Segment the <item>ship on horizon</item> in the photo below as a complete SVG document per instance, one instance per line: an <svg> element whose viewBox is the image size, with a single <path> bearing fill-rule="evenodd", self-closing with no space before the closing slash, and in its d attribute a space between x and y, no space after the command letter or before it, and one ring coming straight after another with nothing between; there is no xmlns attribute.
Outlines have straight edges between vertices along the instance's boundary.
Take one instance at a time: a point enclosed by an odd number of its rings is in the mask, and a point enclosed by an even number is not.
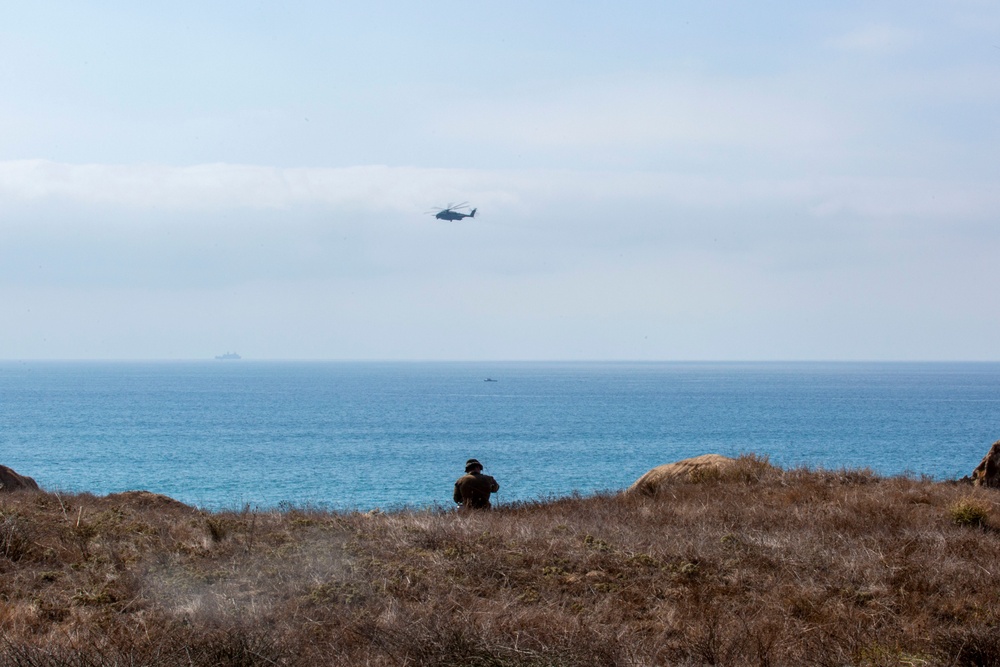
<svg viewBox="0 0 1000 667"><path fill-rule="evenodd" d="M240 355L234 352L227 352L224 354L215 356L215 360L238 360L242 358Z"/></svg>

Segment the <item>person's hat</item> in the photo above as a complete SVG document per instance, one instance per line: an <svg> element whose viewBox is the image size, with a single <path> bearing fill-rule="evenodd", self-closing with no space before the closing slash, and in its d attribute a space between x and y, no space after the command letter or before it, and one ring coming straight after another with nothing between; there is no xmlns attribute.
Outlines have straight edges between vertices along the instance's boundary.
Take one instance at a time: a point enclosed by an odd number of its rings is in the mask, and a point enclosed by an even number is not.
<svg viewBox="0 0 1000 667"><path fill-rule="evenodd" d="M465 472L471 472L475 468L483 469L483 465L477 460L475 458L467 460L465 467Z"/></svg>

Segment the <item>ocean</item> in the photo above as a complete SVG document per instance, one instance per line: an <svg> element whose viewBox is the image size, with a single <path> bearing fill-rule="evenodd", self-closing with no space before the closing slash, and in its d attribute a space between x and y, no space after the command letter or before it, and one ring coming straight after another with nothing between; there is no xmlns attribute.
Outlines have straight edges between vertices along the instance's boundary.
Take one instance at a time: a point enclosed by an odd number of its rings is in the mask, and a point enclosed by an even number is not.
<svg viewBox="0 0 1000 667"><path fill-rule="evenodd" d="M821 468L869 468L881 474L911 474L946 480L969 474L1000 434L1000 363L710 363L488 362L466 363L270 362L241 360L193 362L0 362L0 463L35 478L45 489L101 494L141 488L209 509L296 506L347 509L450 506L451 487L468 457L477 457L500 484L499 503L621 490L653 466L705 453L766 455L776 465Z"/></svg>

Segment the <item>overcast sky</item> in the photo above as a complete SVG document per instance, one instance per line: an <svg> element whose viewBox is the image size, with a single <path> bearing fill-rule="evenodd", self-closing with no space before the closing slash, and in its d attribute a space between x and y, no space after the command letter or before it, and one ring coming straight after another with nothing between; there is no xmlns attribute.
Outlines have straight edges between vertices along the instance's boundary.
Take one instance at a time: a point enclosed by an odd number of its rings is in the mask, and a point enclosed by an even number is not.
<svg viewBox="0 0 1000 667"><path fill-rule="evenodd" d="M683 360L1000 359L1000 3L984 0L810 3L782 1L484 2L40 2L4 4L0 24L0 359L199 359L234 350L251 359L644 359ZM445 223L424 212L460 200L479 208L475 219Z"/></svg>

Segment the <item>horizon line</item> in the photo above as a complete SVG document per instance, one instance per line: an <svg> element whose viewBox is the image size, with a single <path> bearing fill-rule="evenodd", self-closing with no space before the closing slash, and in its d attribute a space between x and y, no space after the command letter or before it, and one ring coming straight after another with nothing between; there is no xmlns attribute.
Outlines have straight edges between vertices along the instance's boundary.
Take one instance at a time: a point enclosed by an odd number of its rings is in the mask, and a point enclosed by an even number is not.
<svg viewBox="0 0 1000 667"><path fill-rule="evenodd" d="M871 358L728 358L680 359L659 358L655 359L631 358L572 358L568 359L550 358L453 358L387 358L283 357L241 357L237 359L219 359L211 357L47 357L0 358L0 363L61 362L65 363L92 362L124 363L131 362L156 363L227 362L231 365L241 363L299 362L304 363L497 363L505 364L518 363L564 363L653 364L660 363L723 364L782 363L786 364L807 363L853 364L858 363L885 363L889 364L920 363L938 364L951 363L1000 363L1000 359L918 359L896 358L887 359Z"/></svg>

